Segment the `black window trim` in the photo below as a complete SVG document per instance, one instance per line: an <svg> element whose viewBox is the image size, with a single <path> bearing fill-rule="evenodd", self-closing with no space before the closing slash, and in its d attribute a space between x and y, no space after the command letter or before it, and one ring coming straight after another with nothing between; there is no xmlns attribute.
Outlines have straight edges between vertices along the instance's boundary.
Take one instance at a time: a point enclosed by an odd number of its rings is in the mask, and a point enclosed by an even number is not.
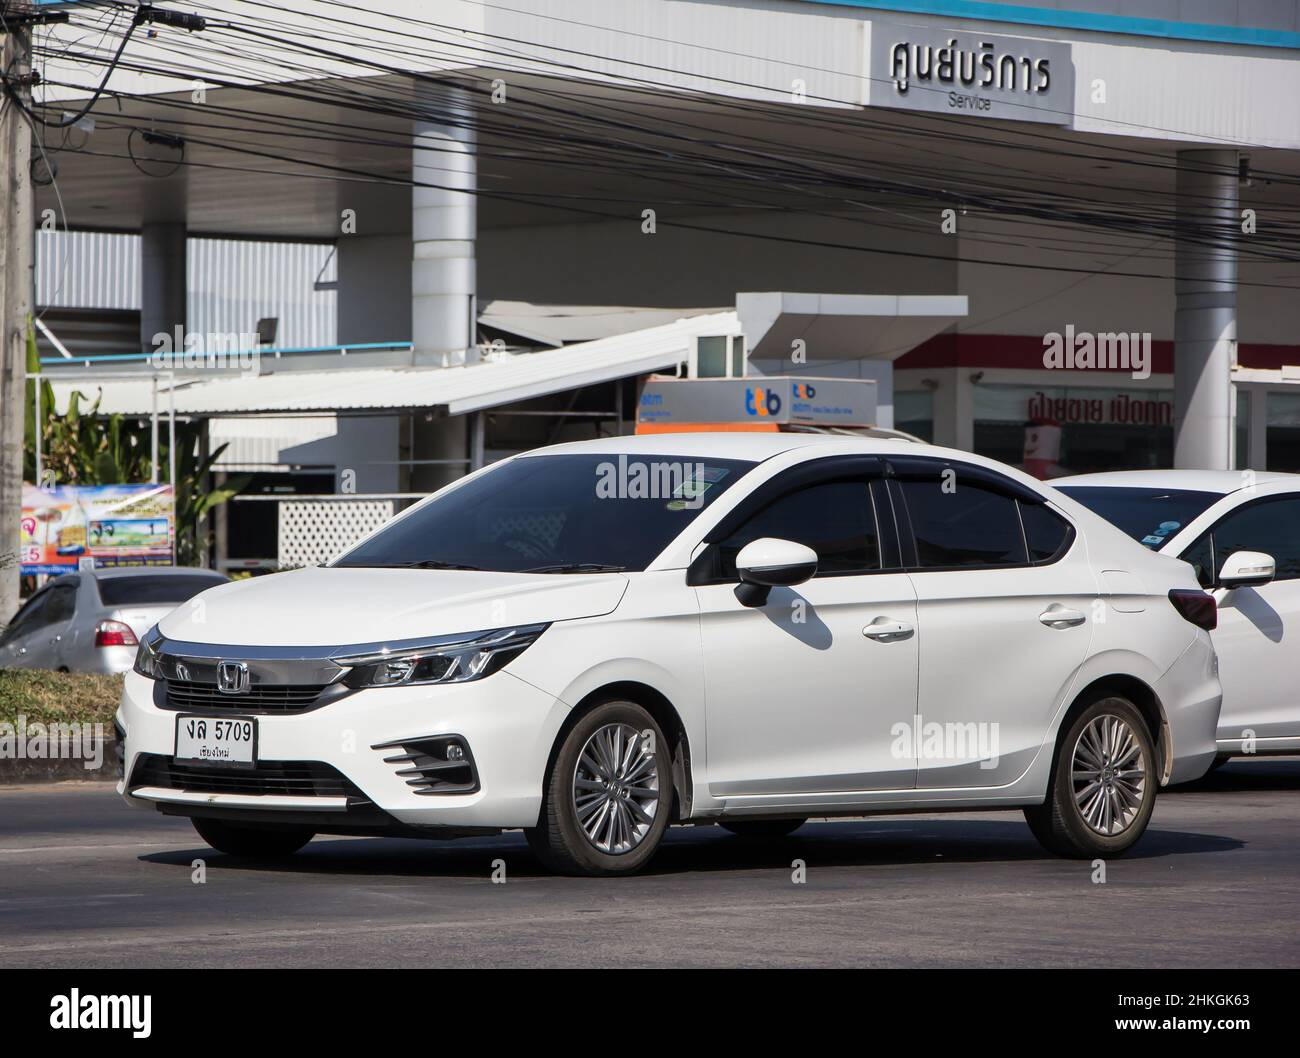
<svg viewBox="0 0 1300 1058"><path fill-rule="evenodd" d="M1076 528L1069 519L1049 506L1046 498L1024 485L987 468L954 460L945 460L927 456L890 456L886 475L891 478L890 491L898 521L898 531L903 551L903 569L910 574L1035 568L1052 565L1062 560L1072 548L1077 536ZM946 468L957 472L959 482L963 478L989 491L1006 496L1014 502L1025 558L1024 562L972 565L924 566L920 564L910 513L900 482L907 481L938 479ZM1066 534L1056 552L1047 559L1037 560L1032 559L1021 511L1021 504L1047 507L1066 527Z"/></svg>
<svg viewBox="0 0 1300 1058"><path fill-rule="evenodd" d="M813 579L853 576L868 576L904 572L901 565L889 566L884 563L887 556L897 559L899 555L896 513L891 509L886 517L882 511L876 482L884 478L888 469L886 461L880 456L855 454L825 457L806 461L779 472L744 497L707 532L701 541L707 545L687 569L686 584L693 587L710 585L739 583L739 577L723 577L717 568L718 550L715 545L726 539L764 509L791 493L816 485L857 478L866 479L877 532L877 545L881 566L877 569L818 572Z"/></svg>

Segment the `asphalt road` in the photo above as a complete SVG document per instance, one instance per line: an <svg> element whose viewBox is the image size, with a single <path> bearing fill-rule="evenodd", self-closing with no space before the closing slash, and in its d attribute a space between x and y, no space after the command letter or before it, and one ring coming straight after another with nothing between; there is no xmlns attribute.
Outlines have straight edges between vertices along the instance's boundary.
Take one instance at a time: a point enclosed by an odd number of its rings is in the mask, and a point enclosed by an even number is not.
<svg viewBox="0 0 1300 1058"><path fill-rule="evenodd" d="M1148 834L1129 855L1109 862L1105 884L1095 884L1090 863L1059 860L1040 851L1018 813L888 817L809 824L783 842L750 843L712 827L673 829L649 873L629 880L549 877L534 865L520 834L445 844L379 839L317 839L295 857L269 866L232 860L203 846L186 821L126 808L106 784L0 788L0 967L722 966L919 966L1300 967L1300 759L1236 762L1198 784L1161 793ZM805 884L791 881L795 858L808 865ZM206 882L194 884L192 861L206 860ZM491 881L493 860L505 861L506 883Z"/></svg>

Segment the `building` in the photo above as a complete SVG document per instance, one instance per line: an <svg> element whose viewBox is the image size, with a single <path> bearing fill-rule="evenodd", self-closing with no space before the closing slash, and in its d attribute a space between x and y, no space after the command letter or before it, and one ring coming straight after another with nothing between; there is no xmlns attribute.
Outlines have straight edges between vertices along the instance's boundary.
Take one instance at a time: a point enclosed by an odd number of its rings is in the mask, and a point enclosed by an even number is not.
<svg viewBox="0 0 1300 1058"><path fill-rule="evenodd" d="M1122 466L1180 465L1300 470L1300 272L1295 268L1300 176L1300 0L1214 4L1191 0L977 0L525 0L508 8L453 0L268 5L215 0L200 34L159 27L131 38L93 122L48 145L58 178L37 200L71 229L140 235L140 341L195 324L181 283L200 240L240 239L331 246L336 320L332 342L263 346L258 376L232 380L205 369L177 372L176 406L232 440L231 468L258 465L298 492L336 492L346 472L361 493L421 493L493 456L554 439L629 428L639 377L682 359L697 338L740 334L755 372L870 377L881 383L881 423L1052 474ZM847 327L790 303L791 326L746 333L745 297L749 294L961 299L917 329L908 312ZM109 31L89 60L74 25L45 32L46 104L66 113L97 83L124 25L109 7L66 4L74 19ZM142 414L154 400L143 362L58 362L59 393L112 369L104 406Z"/></svg>

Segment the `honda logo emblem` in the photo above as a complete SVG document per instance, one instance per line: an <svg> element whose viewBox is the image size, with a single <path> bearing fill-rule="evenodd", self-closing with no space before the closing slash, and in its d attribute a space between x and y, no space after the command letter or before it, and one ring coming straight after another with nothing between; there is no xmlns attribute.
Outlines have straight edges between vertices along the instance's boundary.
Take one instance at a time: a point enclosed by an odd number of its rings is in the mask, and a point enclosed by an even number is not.
<svg viewBox="0 0 1300 1058"><path fill-rule="evenodd" d="M249 689L249 673L247 664L243 662L222 660L217 665L217 690L224 694L246 694Z"/></svg>

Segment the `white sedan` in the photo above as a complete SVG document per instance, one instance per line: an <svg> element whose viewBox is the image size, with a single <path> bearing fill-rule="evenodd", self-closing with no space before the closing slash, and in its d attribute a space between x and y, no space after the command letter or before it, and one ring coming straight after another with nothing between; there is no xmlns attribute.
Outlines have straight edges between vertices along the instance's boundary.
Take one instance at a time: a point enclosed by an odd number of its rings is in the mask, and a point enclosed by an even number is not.
<svg viewBox="0 0 1300 1058"><path fill-rule="evenodd" d="M164 618L144 640L117 717L125 733L123 794L130 804L192 818L202 838L230 855L285 855L322 832L450 837L522 827L539 858L559 871L614 875L644 866L671 822L715 822L742 836L781 836L811 817L919 810L1022 808L1033 832L1053 852L1084 857L1123 853L1145 830L1158 786L1199 777L1212 764L1221 694L1209 634L1216 608L1188 565L1141 549L1112 525L1021 473L969 454L895 441L792 434L694 434L605 439L526 452L462 479L402 514L331 564L218 587Z"/></svg>
<svg viewBox="0 0 1300 1058"><path fill-rule="evenodd" d="M1300 751L1300 653L1295 642L1300 633L1300 475L1247 471L1197 471L1155 470L1082 475L1054 480L1052 484L1155 551L1184 559L1195 567L1201 585L1216 594L1220 617L1213 638L1219 657L1225 696L1217 737L1221 761L1242 754L1290 754Z"/></svg>

